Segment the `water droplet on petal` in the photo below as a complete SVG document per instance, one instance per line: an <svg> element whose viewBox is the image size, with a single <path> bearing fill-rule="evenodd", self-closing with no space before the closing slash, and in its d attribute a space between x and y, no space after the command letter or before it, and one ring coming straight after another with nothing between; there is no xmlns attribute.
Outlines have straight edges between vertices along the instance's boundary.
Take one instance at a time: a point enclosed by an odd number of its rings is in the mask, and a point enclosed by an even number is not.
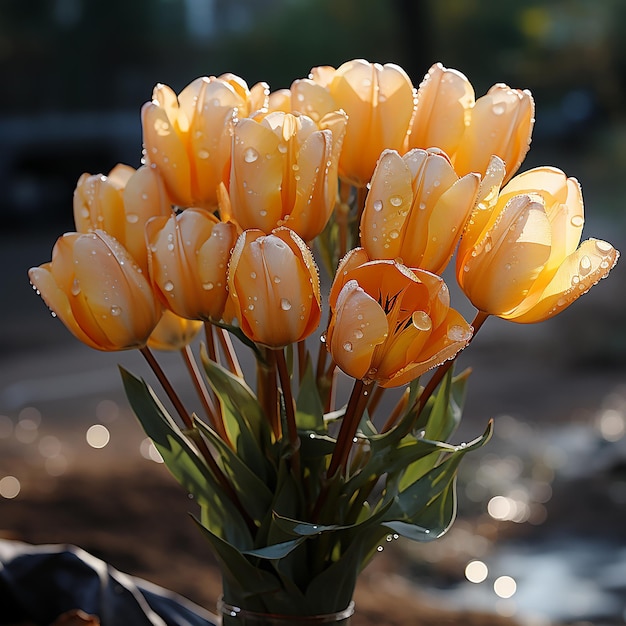
<svg viewBox="0 0 626 626"><path fill-rule="evenodd" d="M214 288L214 284L211 282L205 282L207 283L202 283L202 288L205 290L211 290Z"/></svg>
<svg viewBox="0 0 626 626"><path fill-rule="evenodd" d="M122 311L121 307L114 305L112 307L111 305L110 311L112 316L120 316L122 312Z"/></svg>
<svg viewBox="0 0 626 626"><path fill-rule="evenodd" d="M586 274L590 271L591 267L592 266L591 261L587 255L584 255L581 259L579 265L579 269L581 274Z"/></svg>
<svg viewBox="0 0 626 626"><path fill-rule="evenodd" d="M381 200L376 200L373 204L373 209L378 212L379 211L381 211L383 207L383 204Z"/></svg>
<svg viewBox="0 0 626 626"><path fill-rule="evenodd" d="M403 202L402 203L402 198L399 196L392 196L389 200L392 206L397 207L401 206Z"/></svg>
<svg viewBox="0 0 626 626"><path fill-rule="evenodd" d="M613 246L609 243L601 240L597 240L595 243L597 249L601 254L605 254L613 250Z"/></svg>
<svg viewBox="0 0 626 626"><path fill-rule="evenodd" d="M259 154L257 150L252 147L248 147L244 152L243 155L244 161L248 163L252 163L256 161L258 158Z"/></svg>
<svg viewBox="0 0 626 626"><path fill-rule="evenodd" d="M284 298L282 299L281 300L280 305L282 310L287 311L291 309L292 308L292 304L291 303L288 299Z"/></svg>
<svg viewBox="0 0 626 626"><path fill-rule="evenodd" d="M133 224L137 223L139 220L139 216L136 214L130 213L126 215L126 219L128 223Z"/></svg>
<svg viewBox="0 0 626 626"><path fill-rule="evenodd" d="M348 352L351 352L353 349L352 343L350 342L345 342L343 345L343 349Z"/></svg>
<svg viewBox="0 0 626 626"><path fill-rule="evenodd" d="M453 325L448 329L447 334L448 339L455 342L462 341L468 341L471 337L471 333L469 329L457 325Z"/></svg>
<svg viewBox="0 0 626 626"><path fill-rule="evenodd" d="M72 284L71 291L72 295L74 296L78 296L81 290L80 285L78 279L75 278Z"/></svg>
<svg viewBox="0 0 626 626"><path fill-rule="evenodd" d="M505 113L506 109L506 107L504 103L495 103L492 108L492 110L493 114L499 116Z"/></svg>
<svg viewBox="0 0 626 626"><path fill-rule="evenodd" d="M356 340L357 339L362 339L364 335L364 334L360 329L356 329L353 334Z"/></svg>
<svg viewBox="0 0 626 626"><path fill-rule="evenodd" d="M198 158L201 159L208 159L210 155L210 153L205 149L200 149L197 154Z"/></svg>
<svg viewBox="0 0 626 626"><path fill-rule="evenodd" d="M167 292L172 292L174 288L174 284L170 281L166 281L163 286L163 289Z"/></svg>
<svg viewBox="0 0 626 626"><path fill-rule="evenodd" d="M570 221L572 226L575 227L582 227L584 223L584 219L583 216L579 215L573 215Z"/></svg>

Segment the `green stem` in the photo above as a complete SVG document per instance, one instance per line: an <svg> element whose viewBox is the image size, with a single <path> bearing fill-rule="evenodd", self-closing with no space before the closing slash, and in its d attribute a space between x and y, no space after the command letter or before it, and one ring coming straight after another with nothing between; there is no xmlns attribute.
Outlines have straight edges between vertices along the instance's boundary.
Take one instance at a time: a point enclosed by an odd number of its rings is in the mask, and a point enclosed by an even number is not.
<svg viewBox="0 0 626 626"><path fill-rule="evenodd" d="M257 359L257 395L259 402L263 408L267 420L274 435L275 440L279 440L282 435L282 431L278 400L278 395L276 361L274 350L262 348L262 353L263 359Z"/></svg>

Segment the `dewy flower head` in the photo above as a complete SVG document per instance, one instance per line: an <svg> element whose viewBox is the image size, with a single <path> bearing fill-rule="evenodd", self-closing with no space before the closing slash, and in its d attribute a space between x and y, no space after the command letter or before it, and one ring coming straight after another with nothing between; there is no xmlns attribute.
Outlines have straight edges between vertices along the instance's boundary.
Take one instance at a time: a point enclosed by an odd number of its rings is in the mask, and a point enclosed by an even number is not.
<svg viewBox="0 0 626 626"><path fill-rule="evenodd" d="M283 224L296 232L306 241L310 241L323 230L334 207L337 190L337 166L346 124L345 114L337 112L328 114L317 124L306 115L272 112L260 119L242 119L235 125L229 190L233 217L243 229L257 228L267 233Z"/></svg>
<svg viewBox="0 0 626 626"><path fill-rule="evenodd" d="M164 351L171 351L180 350L192 342L203 326L203 322L196 320L192 320L181 317L166 308L159 322L151 334L147 342L147 346L152 349Z"/></svg>
<svg viewBox="0 0 626 626"><path fill-rule="evenodd" d="M216 78L215 76L198 78L185 88L178 96L167 86L160 84L155 87L152 101L145 104L142 110L142 121L146 161L162 175L172 201L179 206L196 206L213 209L217 204L217 186L227 178L231 147L232 124L235 117L246 117L256 110L267 107L268 86L263 83L256 84L250 91L243 79L231 74L226 74Z"/></svg>
<svg viewBox="0 0 626 626"><path fill-rule="evenodd" d="M551 317L564 309L610 272L619 255L612 245L592 238L579 245L584 221L582 193L578 181L551 167L539 167L514 177L491 202L480 203L460 244L457 259L457 281L472 303L481 311L520 323L538 322Z"/></svg>
<svg viewBox="0 0 626 626"><path fill-rule="evenodd" d="M211 214L201 209L190 208L168 218L156 218L148 222L146 232L150 255L149 259L150 275L155 291L164 305L179 316L189 319L220 321L227 299L226 277L228 261L237 236L235 224L221 222Z"/></svg>
<svg viewBox="0 0 626 626"><path fill-rule="evenodd" d="M461 178L456 174L446 154L436 149L423 150L413 149L401 158L397 151L385 150L381 156L373 175L360 225L361 243L371 259L396 259L410 267L417 267L439 274L443 271L451 258L474 204L480 180L478 174L469 174Z"/></svg>
<svg viewBox="0 0 626 626"><path fill-rule="evenodd" d="M143 271L147 272L147 251L144 232L146 223L151 217L171 214L171 204L161 180L153 169L143 166L136 170L120 163L107 176L83 174L78 181L74 194L73 203L76 232L86 233L102 229L116 239L125 247Z"/></svg>
<svg viewBox="0 0 626 626"><path fill-rule="evenodd" d="M40 293L46 303L77 338L93 348L105 351L113 351L143 347L160 318L161 310L151 290L148 280L125 249L113 238L101 230L90 234L68 233L58 239L52 254L52 261L29 271L30 280Z"/></svg>
<svg viewBox="0 0 626 626"><path fill-rule="evenodd" d="M359 59L342 64L336 71L329 68L314 68L311 75L313 80L327 89L337 108L344 110L348 116L347 130L339 162L339 174L342 179L358 187L364 187L369 182L379 156L383 149L402 149L414 108L414 90L410 79L403 69L393 64L382 65ZM298 106L315 108L321 106L323 110L330 104L307 84L297 87Z"/></svg>
<svg viewBox="0 0 626 626"><path fill-rule="evenodd" d="M377 382L383 387L394 387L403 385L454 356L467 345L472 335L472 329L457 311L449 307L449 291L441 277L420 269L410 269L396 261L386 260L369 261L365 250L357 248L351 251L340 263L330 294L331 317L326 336L326 345L334 360L343 371L354 378Z"/></svg>
<svg viewBox="0 0 626 626"><path fill-rule="evenodd" d="M296 233L285 227L275 229L268 235L259 230L247 230L241 234L232 253L228 274L228 288L234 314L243 332L253 341L272 348L279 348L306 338L318 327L321 313L321 299L318 272L311 251Z"/></svg>
<svg viewBox="0 0 626 626"><path fill-rule="evenodd" d="M474 91L468 79L460 72L445 68L440 63L433 65L418 88L416 112L411 124L407 147L428 148L436 145L449 155L459 176L470 172L485 173L491 157L495 154L506 163L506 180L510 179L518 169L528 151L534 122L534 100L528 90L512 89L503 83L492 86L488 93L475 101Z"/></svg>

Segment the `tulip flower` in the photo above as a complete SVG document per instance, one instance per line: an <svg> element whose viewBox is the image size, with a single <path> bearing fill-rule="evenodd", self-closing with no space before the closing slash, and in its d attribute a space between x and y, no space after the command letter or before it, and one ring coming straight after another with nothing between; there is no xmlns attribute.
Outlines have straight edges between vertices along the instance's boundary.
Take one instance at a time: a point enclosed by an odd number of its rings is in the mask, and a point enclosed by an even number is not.
<svg viewBox="0 0 626 626"><path fill-rule="evenodd" d="M113 237L102 231L87 234L69 233L59 238L54 246L51 262L28 270L32 285L37 289L48 306L78 339L93 348L105 351L113 351L143 347L160 319L161 309L154 296L147 278L141 271L127 251Z"/></svg>
<svg viewBox="0 0 626 626"><path fill-rule="evenodd" d="M147 271L147 251L144 234L145 224L151 217L171 214L171 205L162 182L154 170L144 165L137 170L119 163L107 176L83 174L78 181L74 194L74 219L77 232L84 233L103 230L119 241L128 251L143 271Z"/></svg>
<svg viewBox="0 0 626 626"><path fill-rule="evenodd" d="M236 239L236 228L233 223L222 223L213 215L201 209L190 208L168 218L160 217L149 221L145 230L149 248L149 267L153 288L164 306L178 315L187 319L220 321L227 300L226 279L229 256Z"/></svg>
<svg viewBox="0 0 626 626"><path fill-rule="evenodd" d="M313 81L325 87L335 103L335 108L344 110L348 116L348 125L339 163L339 174L342 179L358 187L365 187L371 177L380 154L384 148L401 150L414 111L414 90L410 79L403 69L393 64L382 65L358 59L343 64L336 70L326 67L314 68L311 75ZM321 105L323 110L330 105L318 92L307 86L308 92L314 97L309 99L309 105L314 109ZM306 91L296 85L296 98L300 97L302 106L306 107Z"/></svg>
<svg viewBox="0 0 626 626"><path fill-rule="evenodd" d="M243 80L231 74L216 77L204 77L196 79L177 96L171 88L160 84L155 87L152 101L142 107L142 121L146 161L162 175L169 195L175 204L183 207L194 206L213 209L217 204L216 190L219 184L227 179L231 147L232 126L234 118L248 116L256 110L267 107L268 89L266 84L258 83L250 91Z"/></svg>
<svg viewBox="0 0 626 626"><path fill-rule="evenodd" d="M445 269L461 236L465 224L473 208L481 177L474 173L458 178L447 156L437 149L422 150L414 149L402 157L396 151L386 150L382 154L373 175L360 224L361 243L371 259L396 259L410 267L417 267L439 274Z"/></svg>
<svg viewBox="0 0 626 626"><path fill-rule="evenodd" d="M321 313L321 301L318 271L311 251L296 233L285 227L274 229L269 235L257 229L244 231L239 237L232 253L228 273L228 289L235 317L244 334L257 343L273 348L278 348L303 340L317 328Z"/></svg>
<svg viewBox="0 0 626 626"><path fill-rule="evenodd" d="M298 233L305 241L310 241L323 230L335 205L337 190L337 168L346 122L345 114L336 112L325 116L318 125L307 116L273 111L260 120L242 119L236 124L233 144L229 191L233 217L243 229L258 228L267 233L278 226L284 225Z"/></svg>
<svg viewBox="0 0 626 626"><path fill-rule="evenodd" d="M472 335L472 328L459 313L449 306L449 290L441 277L421 269L410 269L396 261L388 260L368 261L364 249L355 248L340 262L330 295L331 317L326 336L326 345L335 362L346 374L366 382L376 381L383 387L395 387L403 385L454 356L467 345Z"/></svg>
<svg viewBox="0 0 626 626"><path fill-rule="evenodd" d="M534 119L534 101L529 91L513 89L504 84L497 84L491 87L487 94L475 101L474 91L468 79L458 71L445 68L440 64L434 64L418 88L416 110L408 137L407 148L420 148L439 147L449 155L457 173L461 176L471 172L484 174L493 154L506 162L505 182L511 178L518 169L529 148Z"/></svg>
<svg viewBox="0 0 626 626"><path fill-rule="evenodd" d="M152 349L164 351L173 351L180 350L192 342L203 326L202 321L182 318L169 310L165 309L159 322L148 339L147 346Z"/></svg>
<svg viewBox="0 0 626 626"><path fill-rule="evenodd" d="M475 215L481 226L468 229L460 242L457 260L457 281L472 303L481 311L520 323L531 323L548 319L563 310L608 274L620 255L608 242L592 239L580 243L584 221L582 193L578 181L551 167L539 167L517 176L508 183L490 205L475 209Z"/></svg>

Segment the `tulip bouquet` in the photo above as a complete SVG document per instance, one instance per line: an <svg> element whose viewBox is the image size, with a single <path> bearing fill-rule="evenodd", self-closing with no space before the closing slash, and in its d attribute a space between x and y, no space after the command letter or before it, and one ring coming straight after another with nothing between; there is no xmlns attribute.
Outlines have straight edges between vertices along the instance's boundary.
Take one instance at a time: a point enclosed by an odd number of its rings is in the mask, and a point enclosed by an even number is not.
<svg viewBox="0 0 626 626"><path fill-rule="evenodd" d="M78 339L99 350L140 349L164 390L169 410L143 380L121 371L132 408L173 474L200 505L197 520L223 570L225 621L243 619L245 613L301 616L348 613L357 576L388 535L429 542L445 533L455 517L455 474L464 455L488 441L491 426L471 443L447 443L460 420L468 373L453 374L453 361L491 314L520 323L540 322L562 311L612 269L619 253L607 242L591 239L580 243L584 217L580 185L555 167L539 167L514 176L529 148L535 108L531 94L499 83L478 99L464 74L434 64L417 89L401 67L354 60L337 68L319 67L286 90L271 92L263 82L251 87L232 74L198 78L178 94L160 84L142 110L144 148L141 168L118 165L107 176L83 174L73 195L76 232L63 235L54 246L51 262L30 270L30 279L51 309ZM154 349L179 350L199 396L192 410L182 401L155 357ZM456 253L456 282L478 312L470 324L453 308L442 274ZM252 370L244 376L239 359L244 349L254 355ZM201 329L205 332L199 351L190 346ZM382 398L388 388L401 388L391 401ZM322 285L328 285L327 300L322 304Z"/></svg>

